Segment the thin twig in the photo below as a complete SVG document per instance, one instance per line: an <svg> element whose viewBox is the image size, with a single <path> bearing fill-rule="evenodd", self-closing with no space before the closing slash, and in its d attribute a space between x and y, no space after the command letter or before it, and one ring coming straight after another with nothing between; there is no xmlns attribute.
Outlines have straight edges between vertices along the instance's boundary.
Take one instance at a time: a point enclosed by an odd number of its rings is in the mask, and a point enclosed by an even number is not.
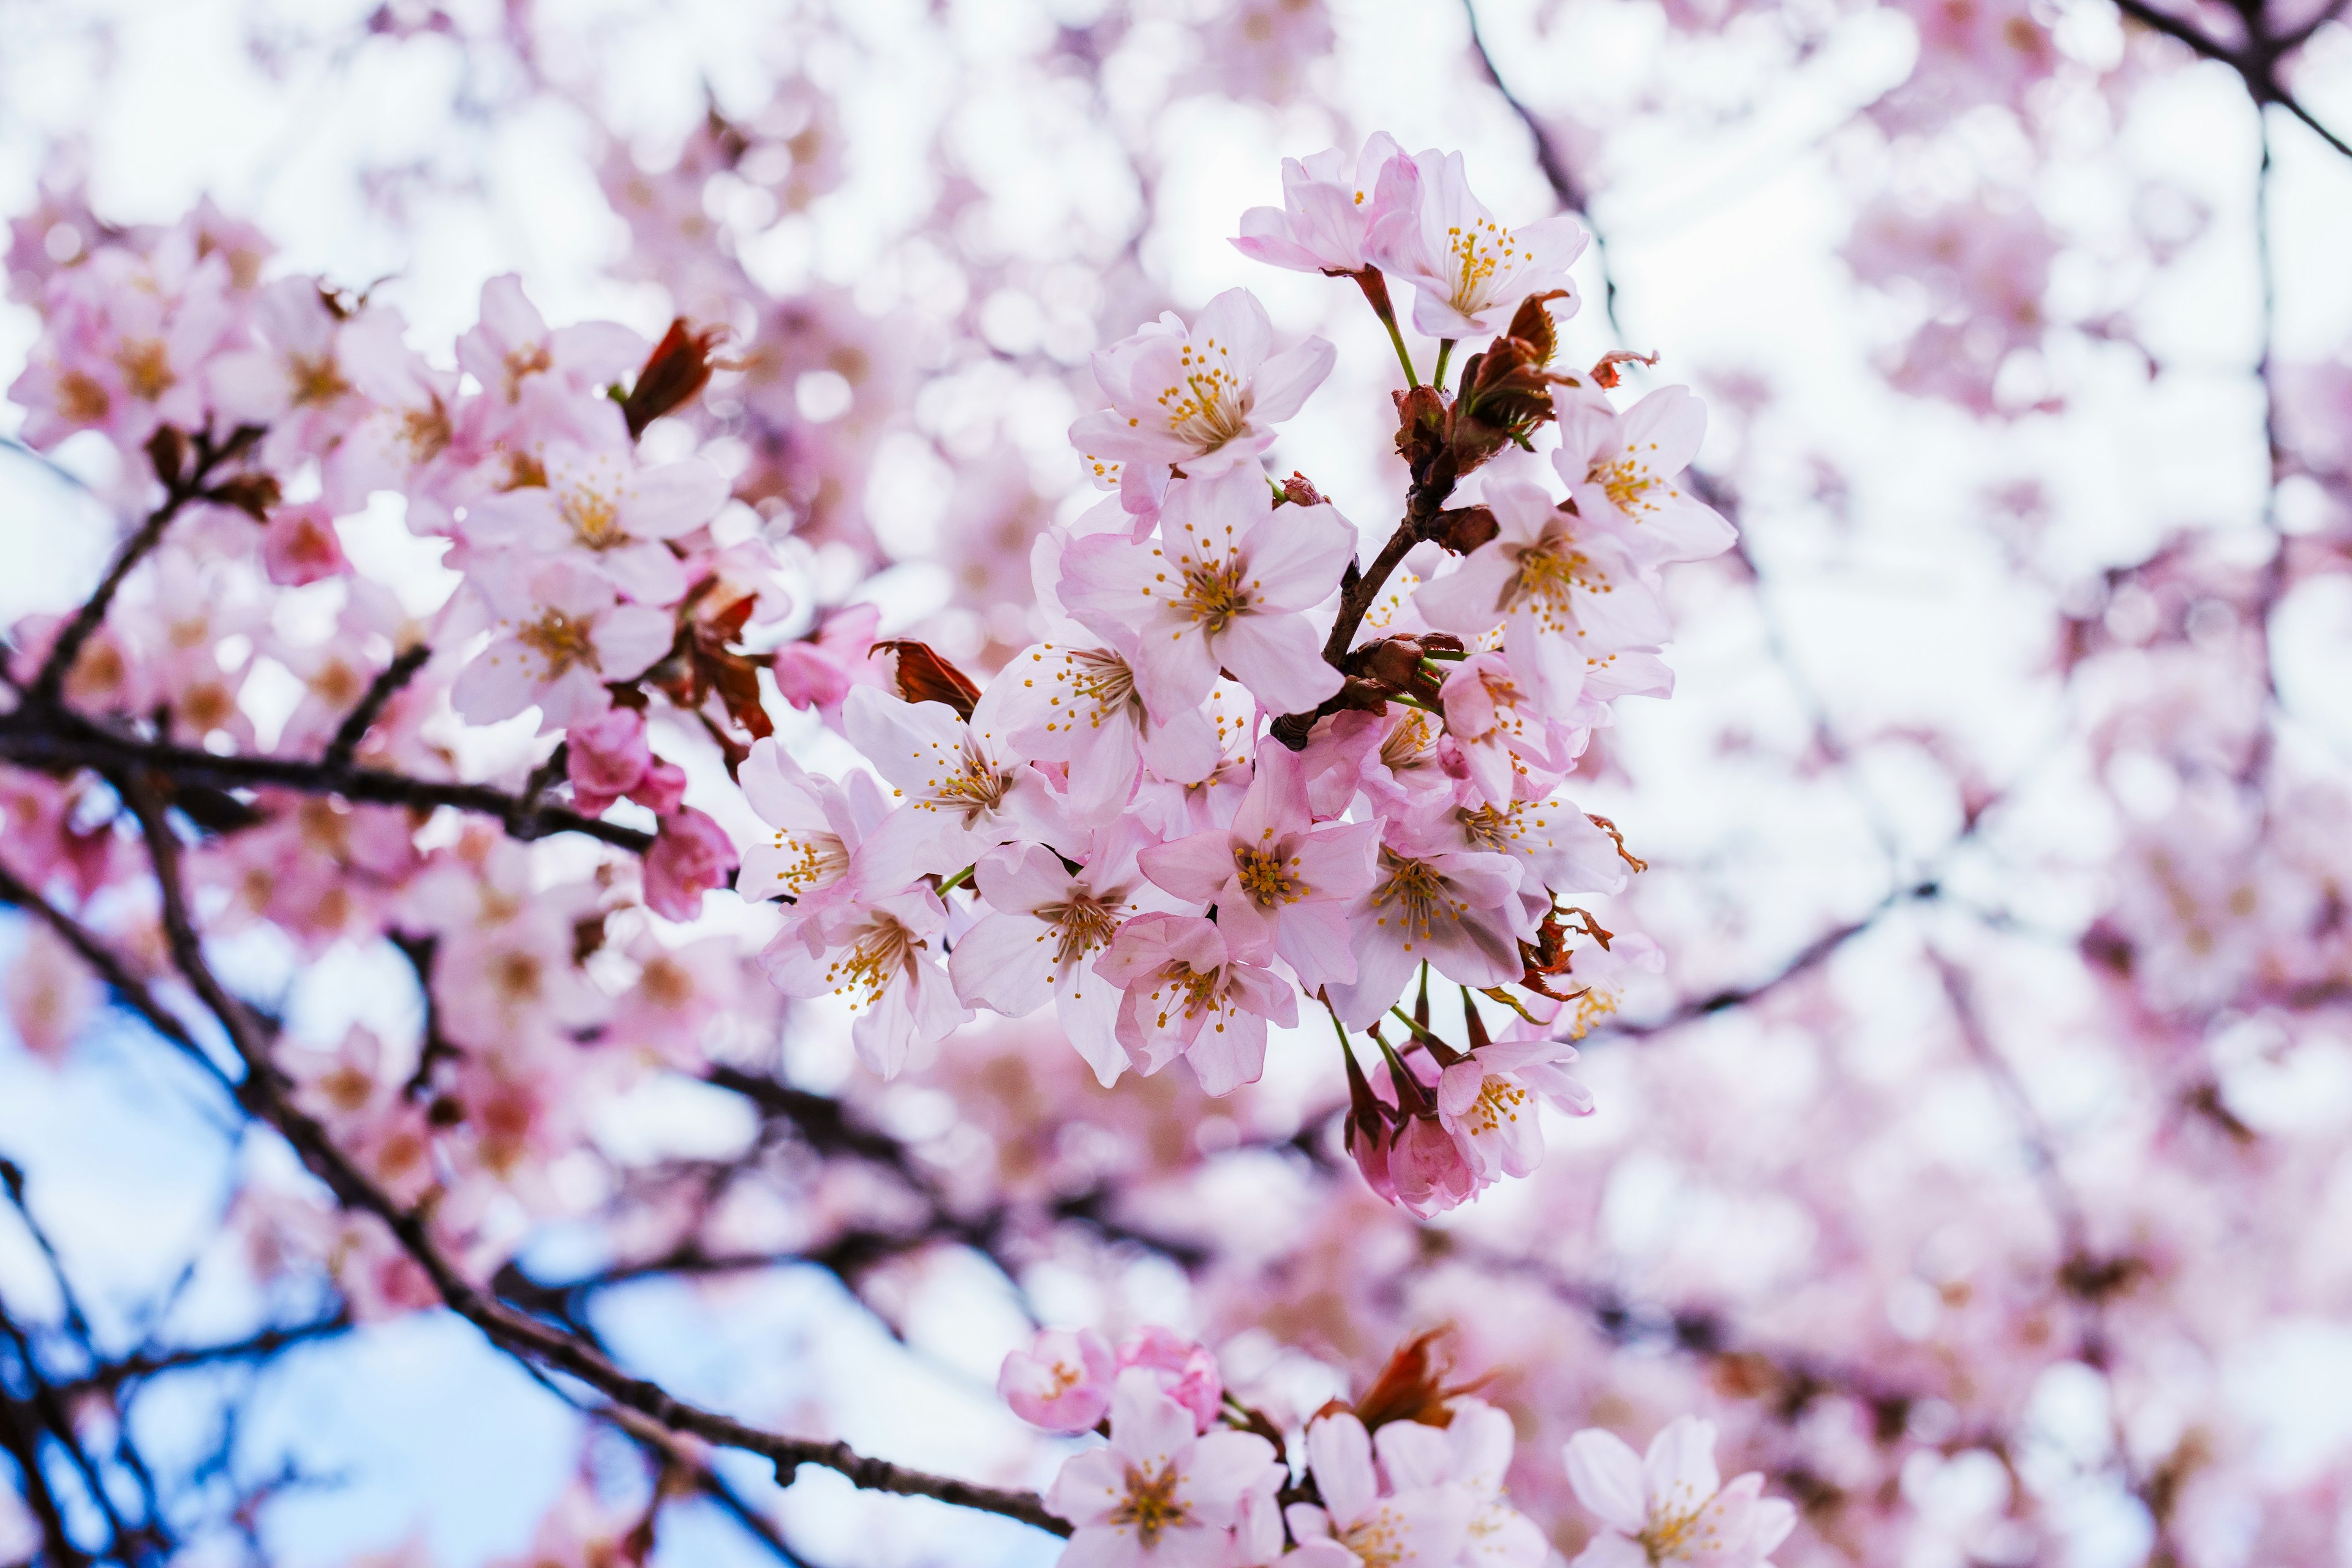
<svg viewBox="0 0 2352 1568"><path fill-rule="evenodd" d="M116 781L144 833L160 894L165 938L175 965L226 1033L249 1069L241 1099L256 1116L273 1126L344 1206L372 1215L383 1223L430 1279L445 1303L509 1353L580 1381L667 1429L761 1455L775 1466L780 1482L788 1483L798 1466L810 1463L841 1473L861 1489L928 1498L1021 1521L1059 1536L1071 1527L1046 1510L1037 1496L929 1474L859 1454L844 1443L790 1437L766 1431L681 1400L656 1383L628 1373L574 1335L510 1308L468 1278L433 1237L425 1221L378 1187L338 1145L321 1124L292 1103L271 1060L259 1022L213 974L192 921L182 881L179 843L157 799L135 780Z"/></svg>

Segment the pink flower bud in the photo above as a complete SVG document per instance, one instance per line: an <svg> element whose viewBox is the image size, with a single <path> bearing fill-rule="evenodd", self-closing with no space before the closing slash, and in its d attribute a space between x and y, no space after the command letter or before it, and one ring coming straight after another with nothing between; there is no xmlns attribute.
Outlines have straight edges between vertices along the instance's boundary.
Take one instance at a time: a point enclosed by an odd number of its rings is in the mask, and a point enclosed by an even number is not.
<svg viewBox="0 0 2352 1568"><path fill-rule="evenodd" d="M322 504L312 502L278 509L269 515L261 542L261 558L269 581L281 585L297 587L341 574L348 566L330 510Z"/></svg>
<svg viewBox="0 0 2352 1568"><path fill-rule="evenodd" d="M645 901L653 911L671 920L691 920L699 913L703 892L721 885L738 862L737 852L722 828L708 815L687 807L662 819L655 844L644 858Z"/></svg>
<svg viewBox="0 0 2352 1568"><path fill-rule="evenodd" d="M1223 1383L1214 1357L1206 1347L1162 1326L1148 1326L1119 1347L1118 1364L1121 1369L1140 1366L1158 1373L1164 1392L1193 1415L1198 1430L1204 1432L1214 1423L1223 1402Z"/></svg>
<svg viewBox="0 0 2352 1568"><path fill-rule="evenodd" d="M654 763L646 741L644 716L636 710L616 707L592 721L572 727L568 735L567 772L578 810L598 816L618 798L637 790Z"/></svg>

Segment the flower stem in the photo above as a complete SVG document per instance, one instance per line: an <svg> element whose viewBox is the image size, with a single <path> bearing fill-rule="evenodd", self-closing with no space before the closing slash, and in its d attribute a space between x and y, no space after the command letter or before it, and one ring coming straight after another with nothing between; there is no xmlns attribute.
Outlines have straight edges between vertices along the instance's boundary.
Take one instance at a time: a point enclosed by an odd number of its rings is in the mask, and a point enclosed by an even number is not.
<svg viewBox="0 0 2352 1568"><path fill-rule="evenodd" d="M1450 358L1456 340L1444 338L1440 342L1435 369L1433 377L1433 384L1443 389Z"/></svg>
<svg viewBox="0 0 2352 1568"><path fill-rule="evenodd" d="M970 864L940 883L936 891L942 895L971 879L976 868Z"/></svg>
<svg viewBox="0 0 2352 1568"><path fill-rule="evenodd" d="M1411 387L1417 388L1422 384L1397 323L1383 276L1377 268L1368 266L1359 270L1343 274L1357 282L1368 303L1387 331Z"/></svg>

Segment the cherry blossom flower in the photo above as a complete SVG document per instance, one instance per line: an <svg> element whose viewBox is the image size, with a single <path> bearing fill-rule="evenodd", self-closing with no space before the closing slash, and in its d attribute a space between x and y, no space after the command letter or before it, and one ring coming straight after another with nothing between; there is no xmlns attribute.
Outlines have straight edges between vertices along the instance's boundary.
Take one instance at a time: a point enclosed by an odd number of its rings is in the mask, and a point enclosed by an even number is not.
<svg viewBox="0 0 2352 1568"><path fill-rule="evenodd" d="M1635 567L1622 539L1623 526L1589 520L1615 514L1573 514L1558 509L1539 488L1515 482L1488 486L1487 501L1499 531L1452 571L1422 586L1414 603L1432 626L1475 642L1499 625L1505 627L1504 649L1514 675L1550 716L1567 718L1580 693L1590 660L1620 648L1657 647L1671 630L1664 607Z"/></svg>
<svg viewBox="0 0 2352 1568"><path fill-rule="evenodd" d="M848 736L894 789L900 805L871 835L856 865L862 887L898 888L920 876L958 871L1000 844L1019 841L1072 847L1065 810L1045 780L1012 746L996 688L984 694L967 722L943 702L909 703L869 687L852 690L843 707Z"/></svg>
<svg viewBox="0 0 2352 1568"><path fill-rule="evenodd" d="M263 288L254 302L254 321L266 346L219 354L208 363L205 373L212 403L230 422L268 427L268 448L277 462L325 454L369 409L341 362L338 345L345 324L314 279L290 276Z"/></svg>
<svg viewBox="0 0 2352 1568"><path fill-rule="evenodd" d="M1098 976L1123 989L1115 1033L1138 1071L1149 1077L1180 1055L1189 1061L1205 1093L1217 1097L1258 1079L1263 1070L1267 1022L1294 1026L1297 1019L1296 992L1269 969L1230 953L1218 924L1204 919L1150 912L1126 921L1095 967Z"/></svg>
<svg viewBox="0 0 2352 1568"><path fill-rule="evenodd" d="M831 889L847 890L853 857L866 837L882 822L889 810L871 775L860 770L848 775L845 784L806 773L772 738L757 741L739 775L747 801L774 833L745 849L736 890L748 900L784 898L805 908L811 899Z"/></svg>
<svg viewBox="0 0 2352 1568"><path fill-rule="evenodd" d="M1276 742L1262 748L1255 775L1230 826L1150 847L1139 856L1143 872L1162 888L1197 905L1215 907L1222 941L1238 959L1263 963L1278 952L1310 993L1326 983L1355 980L1358 963L1349 943L1348 906L1372 886L1380 828L1376 822L1315 824L1309 813L1301 763Z"/></svg>
<svg viewBox="0 0 2352 1568"><path fill-rule="evenodd" d="M1145 701L1130 656L1138 641L1134 633L1115 626L1106 646L1038 643L1014 656L999 679L1006 691L1006 718L1015 744L1036 761L1068 764L1070 813L1080 824L1104 823L1129 804L1141 769L1148 765L1158 779L1181 784L1198 782L1215 769L1223 754L1215 727L1196 704L1171 709L1156 716Z"/></svg>
<svg viewBox="0 0 2352 1568"><path fill-rule="evenodd" d="M1414 1420L1386 1422L1375 1435L1380 1461L1398 1494L1449 1485L1467 1492L1471 1504L1462 1562L1465 1568L1540 1568L1551 1553L1542 1531L1505 1500L1505 1482L1517 1438L1510 1415L1477 1398L1461 1395L1446 1403L1447 1425L1441 1428Z"/></svg>
<svg viewBox="0 0 2352 1568"><path fill-rule="evenodd" d="M1442 693L1447 734L1458 750L1468 787L1487 805L1500 808L1515 799L1546 796L1571 766L1579 746L1570 743L1574 731L1553 721L1549 706L1523 685L1507 658L1500 653L1481 653L1460 661L1448 675Z"/></svg>
<svg viewBox="0 0 2352 1568"><path fill-rule="evenodd" d="M611 706L605 685L639 676L671 647L674 626L667 613L620 602L610 584L566 558L536 563L509 554L483 561L469 578L498 621L491 643L459 674L451 696L461 715L475 723L497 722L538 704L544 731L597 717Z"/></svg>
<svg viewBox="0 0 2352 1568"><path fill-rule="evenodd" d="M1762 1498L1763 1476L1751 1470L1723 1485L1713 1454L1716 1430L1712 1424L1685 1415L1667 1424L1641 1457L1612 1433L1591 1427L1571 1436L1563 1453L1569 1479L1579 1500L1605 1526L1575 1561L1584 1568L1643 1568L1670 1563L1690 1563L1706 1568L1756 1568L1795 1527L1796 1510L1785 1500Z"/></svg>
<svg viewBox="0 0 2352 1568"><path fill-rule="evenodd" d="M1136 640L1131 660L1134 678L1152 709L1170 713L1196 705L1206 696L1223 667L1272 710L1307 710L1339 689L1340 678L1320 657L1320 636L1303 612L1326 599L1358 546L1354 529L1329 506L1274 510L1266 485L1252 468L1213 479L1193 479L1171 489L1161 517L1162 543L1143 545L1103 535L1076 542L1064 557L1063 602L1075 616L1108 637L1109 626L1131 626Z"/></svg>
<svg viewBox="0 0 2352 1568"><path fill-rule="evenodd" d="M1384 132L1370 136L1354 159L1337 147L1303 159L1285 159L1281 164L1284 206L1249 208L1240 218L1241 236L1231 242L1246 256L1279 268L1331 274L1353 273L1374 264L1368 247L1373 228L1391 208L1381 199L1381 177L1390 163L1402 155L1397 142ZM1400 182L1391 181L1387 192L1391 200L1399 192Z"/></svg>
<svg viewBox="0 0 2352 1568"><path fill-rule="evenodd" d="M1553 400L1560 443L1551 458L1581 517L1596 522L1619 518L1631 526L1610 531L1643 567L1706 559L1728 550L1737 537L1729 523L1675 483L1697 455L1705 434L1706 408L1686 387L1672 386L1652 391L1625 411L1618 412L1596 388L1555 387ZM1628 636L1620 640L1635 647L1650 639Z"/></svg>
<svg viewBox="0 0 2352 1568"><path fill-rule="evenodd" d="M1118 464L1120 488L1155 500L1165 490L1171 469L1192 478L1211 478L1236 468L1255 470L1253 459L1275 440L1272 426L1292 417L1329 372L1336 351L1320 337L1271 356L1272 326L1264 308L1246 289L1235 289L1213 298L1189 330L1173 311L1094 356L1095 375L1112 407L1083 417L1071 427L1070 439L1094 463Z"/></svg>
<svg viewBox="0 0 2352 1568"><path fill-rule="evenodd" d="M1136 868L1140 830L1123 822L1100 835L1087 864L1071 873L1056 853L1036 844L1005 845L982 855L975 865L974 883L990 911L959 941L949 965L960 998L1013 1017L1026 1015L1051 999L1069 1039L1106 1088L1116 1081L1128 1061L1115 1034L1122 991L1097 973L1097 962L1126 918L1146 906L1166 904Z"/></svg>
<svg viewBox="0 0 2352 1568"><path fill-rule="evenodd" d="M1410 1115L1399 1126L1389 1149L1386 1168L1398 1205L1423 1219L1454 1208L1471 1200L1486 1184L1458 1140L1433 1115Z"/></svg>
<svg viewBox="0 0 2352 1568"><path fill-rule="evenodd" d="M518 276L506 274L488 279L482 288L478 324L457 339L457 358L461 368L474 376L494 405L512 409L540 377L551 376L572 387L597 391L630 376L644 360L649 346L639 334L616 323L593 321L551 331L539 310L528 300Z"/></svg>
<svg viewBox="0 0 2352 1568"><path fill-rule="evenodd" d="M1467 1541L1474 1498L1467 1489L1450 1481L1385 1490L1374 1464L1372 1436L1353 1413L1325 1415L1307 1426L1306 1453L1322 1503L1292 1503L1284 1512L1293 1535L1299 1542L1297 1568L1444 1568L1458 1560ZM1383 1459L1391 1442L1382 1443Z"/></svg>
<svg viewBox="0 0 2352 1568"><path fill-rule="evenodd" d="M1110 1346L1093 1329L1068 1330L1043 1329L1030 1348L1007 1352L996 1384L1001 1397L1024 1421L1051 1432L1075 1434L1090 1430L1104 1419L1110 1407L1112 1383L1118 1371Z"/></svg>
<svg viewBox="0 0 2352 1568"><path fill-rule="evenodd" d="M28 924L23 929L22 942L0 984L0 997L16 1037L35 1057L52 1067L59 1064L100 1001L100 986L85 962L45 925Z"/></svg>
<svg viewBox="0 0 2352 1568"><path fill-rule="evenodd" d="M1590 1115L1594 1108L1591 1091L1565 1069L1579 1058L1574 1047L1548 1037L1541 1028L1520 1022L1501 1038L1475 1047L1465 1058L1442 1068L1435 1093L1441 1124L1454 1136L1483 1182L1530 1174L1540 1163L1544 1149L1538 1105L1546 1102L1570 1115Z"/></svg>
<svg viewBox="0 0 2352 1568"><path fill-rule="evenodd" d="M1226 1430L1197 1435L1192 1413L1162 1392L1149 1369L1131 1368L1120 1373L1112 1391L1109 1442L1067 1459L1045 1496L1047 1508L1076 1527L1061 1561L1074 1568L1217 1568L1233 1562L1259 1563L1271 1556L1274 1544L1234 1541L1247 1496L1260 1494L1269 1502L1285 1478L1272 1446L1256 1434Z"/></svg>
<svg viewBox="0 0 2352 1568"><path fill-rule="evenodd" d="M566 770L576 806L586 815L601 815L624 795L664 816L677 810L687 783L680 768L656 761L646 743L645 714L634 709L616 706L597 719L571 727L567 734Z"/></svg>
<svg viewBox="0 0 2352 1568"><path fill-rule="evenodd" d="M476 500L468 508L464 529L470 542L488 547L520 546L543 553L568 552L568 558L588 563L631 598L645 605L669 605L684 595L688 583L678 555L669 542L707 524L728 498L728 481L709 462L692 458L640 468L624 447L589 448L572 442L553 442L542 448L537 459L542 480Z"/></svg>
<svg viewBox="0 0 2352 1568"><path fill-rule="evenodd" d="M1515 982L1524 970L1518 942L1536 934L1520 899L1520 867L1502 855L1447 847L1433 827L1408 821L1391 822L1378 854L1371 883L1349 910L1349 942L1357 961L1354 979L1328 986L1330 1002L1341 1022L1360 1029L1374 1022L1395 1003L1422 963L1460 984L1481 988Z"/></svg>
<svg viewBox="0 0 2352 1568"><path fill-rule="evenodd" d="M880 1077L892 1078L907 1064L914 1047L937 1042L972 1016L957 1000L933 945L947 925L947 910L929 887L917 886L876 897L826 900L807 911L795 910L761 956L771 982L788 997L841 996L858 1013L851 1036L861 1059Z"/></svg>
<svg viewBox="0 0 2352 1568"><path fill-rule="evenodd" d="M1416 286L1413 327L1430 336L1453 340L1501 331L1522 300L1533 292L1567 289L1571 296L1555 310L1561 317L1572 314L1577 303L1569 270L1588 242L1582 226L1566 214L1510 229L1500 226L1468 187L1463 155L1432 151L1390 163L1374 199L1389 210L1372 238L1374 258L1386 271Z"/></svg>

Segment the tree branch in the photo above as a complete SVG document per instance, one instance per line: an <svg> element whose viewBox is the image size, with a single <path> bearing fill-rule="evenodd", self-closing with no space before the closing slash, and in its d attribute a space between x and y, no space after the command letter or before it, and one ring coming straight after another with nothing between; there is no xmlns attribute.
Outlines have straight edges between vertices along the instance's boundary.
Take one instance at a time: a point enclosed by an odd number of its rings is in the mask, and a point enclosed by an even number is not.
<svg viewBox="0 0 2352 1568"><path fill-rule="evenodd" d="M1018 1520L1060 1536L1071 1527L1045 1510L1039 1497L929 1474L859 1454L844 1443L791 1437L769 1432L679 1399L656 1383L628 1373L577 1337L510 1308L465 1275L431 1235L425 1221L378 1187L336 1143L324 1127L292 1102L269 1056L260 1023L212 973L188 910L180 868L181 847L158 801L135 780L116 781L143 830L161 896L164 933L175 965L220 1023L249 1070L240 1097L256 1116L274 1127L344 1206L379 1218L430 1279L445 1303L509 1353L578 1380L667 1429L760 1455L774 1464L780 1483L788 1484L799 1465L813 1464L836 1471L862 1489L927 1498Z"/></svg>
<svg viewBox="0 0 2352 1568"><path fill-rule="evenodd" d="M526 842L558 833L578 833L630 852L643 854L654 844L653 834L587 816L571 808L484 785L428 781L380 769L299 759L215 754L194 747L122 737L70 715L61 727L27 706L0 718L0 760L53 773L85 767L110 774L136 772L173 784L227 789L272 789L428 811L443 806L498 819L510 836Z"/></svg>

